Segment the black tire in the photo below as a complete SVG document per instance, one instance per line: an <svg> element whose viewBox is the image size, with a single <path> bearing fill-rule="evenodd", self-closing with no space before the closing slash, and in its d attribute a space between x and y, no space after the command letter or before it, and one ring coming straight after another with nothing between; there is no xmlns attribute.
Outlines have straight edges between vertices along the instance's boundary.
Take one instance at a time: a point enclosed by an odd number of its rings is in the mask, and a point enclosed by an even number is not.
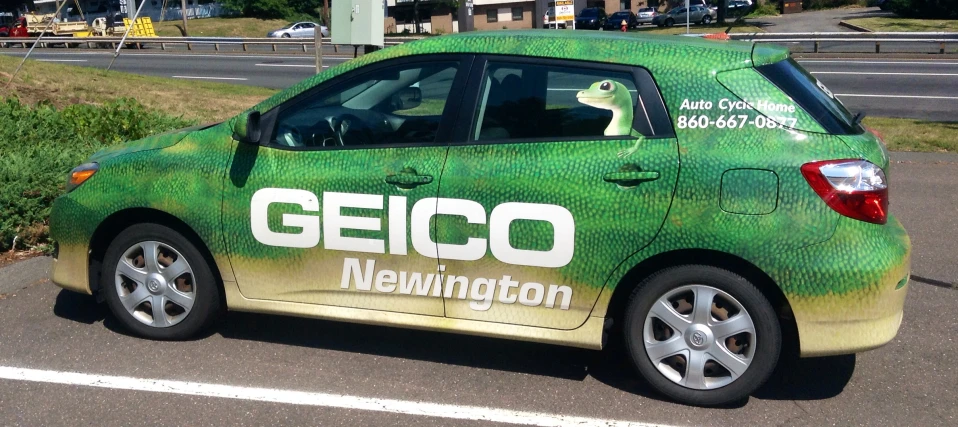
<svg viewBox="0 0 958 427"><path fill-rule="evenodd" d="M704 25L707 25L711 23L712 19L710 15L706 14L702 19L701 23Z"/></svg>
<svg viewBox="0 0 958 427"><path fill-rule="evenodd" d="M777 315L767 298L752 284L744 278L724 269L702 265L686 265L665 269L645 279L633 292L627 305L623 330L625 343L634 365L641 376L659 392L681 403L698 406L713 406L742 401L767 381L774 370L780 356L782 336ZM649 358L644 342L643 333L647 316L655 303L663 296L676 288L693 284L710 286L731 295L744 309L751 318L755 332L755 346L751 362L742 374L730 383L718 388L704 390L689 388L672 381L660 372Z"/></svg>
<svg viewBox="0 0 958 427"><path fill-rule="evenodd" d="M191 241L173 229L159 224L145 223L131 226L120 232L110 244L105 254L100 282L100 289L114 316L126 329L139 336L157 340L182 340L191 338L209 328L221 312L221 293L218 280L210 268L206 259ZM155 241L176 251L185 258L192 270L193 306L179 322L167 327L157 327L148 325L135 318L121 303L118 287L116 283L116 269L121 257L129 249L144 241Z"/></svg>
<svg viewBox="0 0 958 427"><path fill-rule="evenodd" d="M674 20L672 19L667 19L665 22L665 26L668 27L672 27L674 24Z"/></svg>
<svg viewBox="0 0 958 427"><path fill-rule="evenodd" d="M282 38L291 38L291 35L288 33L284 33L282 36Z"/></svg>

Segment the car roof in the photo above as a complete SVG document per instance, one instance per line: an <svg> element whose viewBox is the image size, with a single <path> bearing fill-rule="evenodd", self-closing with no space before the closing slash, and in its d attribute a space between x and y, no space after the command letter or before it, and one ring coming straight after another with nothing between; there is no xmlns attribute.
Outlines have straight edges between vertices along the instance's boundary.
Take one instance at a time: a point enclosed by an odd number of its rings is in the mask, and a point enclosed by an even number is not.
<svg viewBox="0 0 958 427"><path fill-rule="evenodd" d="M753 42L721 41L671 35L652 35L616 32L585 32L530 30L502 30L498 31L481 31L450 34L407 43L399 46L413 54L448 52L486 54L515 55L636 65L648 68L705 68L716 71L748 67L755 63L772 63L786 58L789 52L783 48L762 45L762 49L754 49L757 56L753 55ZM682 60L695 57L694 61Z"/></svg>
<svg viewBox="0 0 958 427"><path fill-rule="evenodd" d="M686 75L693 80L707 74L768 64L787 59L789 52L786 48L764 44L753 44L749 42L712 40L702 38L671 35L652 35L606 31L601 32L529 30L497 30L459 33L430 37L394 46L359 57L330 69L342 73L381 61L430 54L472 54L509 55L641 66L656 74ZM255 108L265 111L328 78L327 71L310 77L262 102Z"/></svg>

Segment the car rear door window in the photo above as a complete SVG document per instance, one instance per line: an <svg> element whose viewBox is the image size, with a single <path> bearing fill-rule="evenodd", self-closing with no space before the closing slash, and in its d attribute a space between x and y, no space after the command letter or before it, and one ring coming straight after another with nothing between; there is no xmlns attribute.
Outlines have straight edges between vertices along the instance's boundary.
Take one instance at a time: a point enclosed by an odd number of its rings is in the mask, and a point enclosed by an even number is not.
<svg viewBox="0 0 958 427"><path fill-rule="evenodd" d="M651 135L653 129L644 103L639 95L634 76L631 72L544 65L529 63L510 63L490 62L483 78L476 123L471 140L504 140L527 139L531 140L594 139L610 136L623 136L621 132L607 131L613 119L618 120L632 116L631 128L645 135ZM611 97L586 105L589 88L595 92L621 90L629 101L614 105ZM617 111L627 104L628 111Z"/></svg>

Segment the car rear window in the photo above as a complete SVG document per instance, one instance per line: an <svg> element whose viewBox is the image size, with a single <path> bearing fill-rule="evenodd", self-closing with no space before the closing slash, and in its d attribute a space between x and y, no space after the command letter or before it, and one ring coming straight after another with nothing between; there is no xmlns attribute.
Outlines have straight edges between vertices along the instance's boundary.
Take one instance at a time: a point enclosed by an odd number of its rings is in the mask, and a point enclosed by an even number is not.
<svg viewBox="0 0 958 427"><path fill-rule="evenodd" d="M771 64L756 67L757 71L774 84L797 103L829 133L842 135L863 133L863 128L856 122L854 117L824 84L801 67L792 58Z"/></svg>

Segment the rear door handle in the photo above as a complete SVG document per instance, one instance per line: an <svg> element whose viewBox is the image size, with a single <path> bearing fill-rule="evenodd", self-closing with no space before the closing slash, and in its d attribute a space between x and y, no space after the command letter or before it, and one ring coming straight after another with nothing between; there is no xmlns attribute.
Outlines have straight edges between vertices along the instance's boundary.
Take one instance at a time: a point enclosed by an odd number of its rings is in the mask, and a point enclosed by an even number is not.
<svg viewBox="0 0 958 427"><path fill-rule="evenodd" d="M387 184L394 185L401 189L411 189L421 185L430 184L433 180L433 176L426 174L419 174L414 168L407 167L397 174L392 174L385 177L385 181Z"/></svg>
<svg viewBox="0 0 958 427"><path fill-rule="evenodd" d="M617 184L623 186L634 186L647 181L653 181L658 179L660 175L658 171L617 171L608 173L603 176L604 181Z"/></svg>

